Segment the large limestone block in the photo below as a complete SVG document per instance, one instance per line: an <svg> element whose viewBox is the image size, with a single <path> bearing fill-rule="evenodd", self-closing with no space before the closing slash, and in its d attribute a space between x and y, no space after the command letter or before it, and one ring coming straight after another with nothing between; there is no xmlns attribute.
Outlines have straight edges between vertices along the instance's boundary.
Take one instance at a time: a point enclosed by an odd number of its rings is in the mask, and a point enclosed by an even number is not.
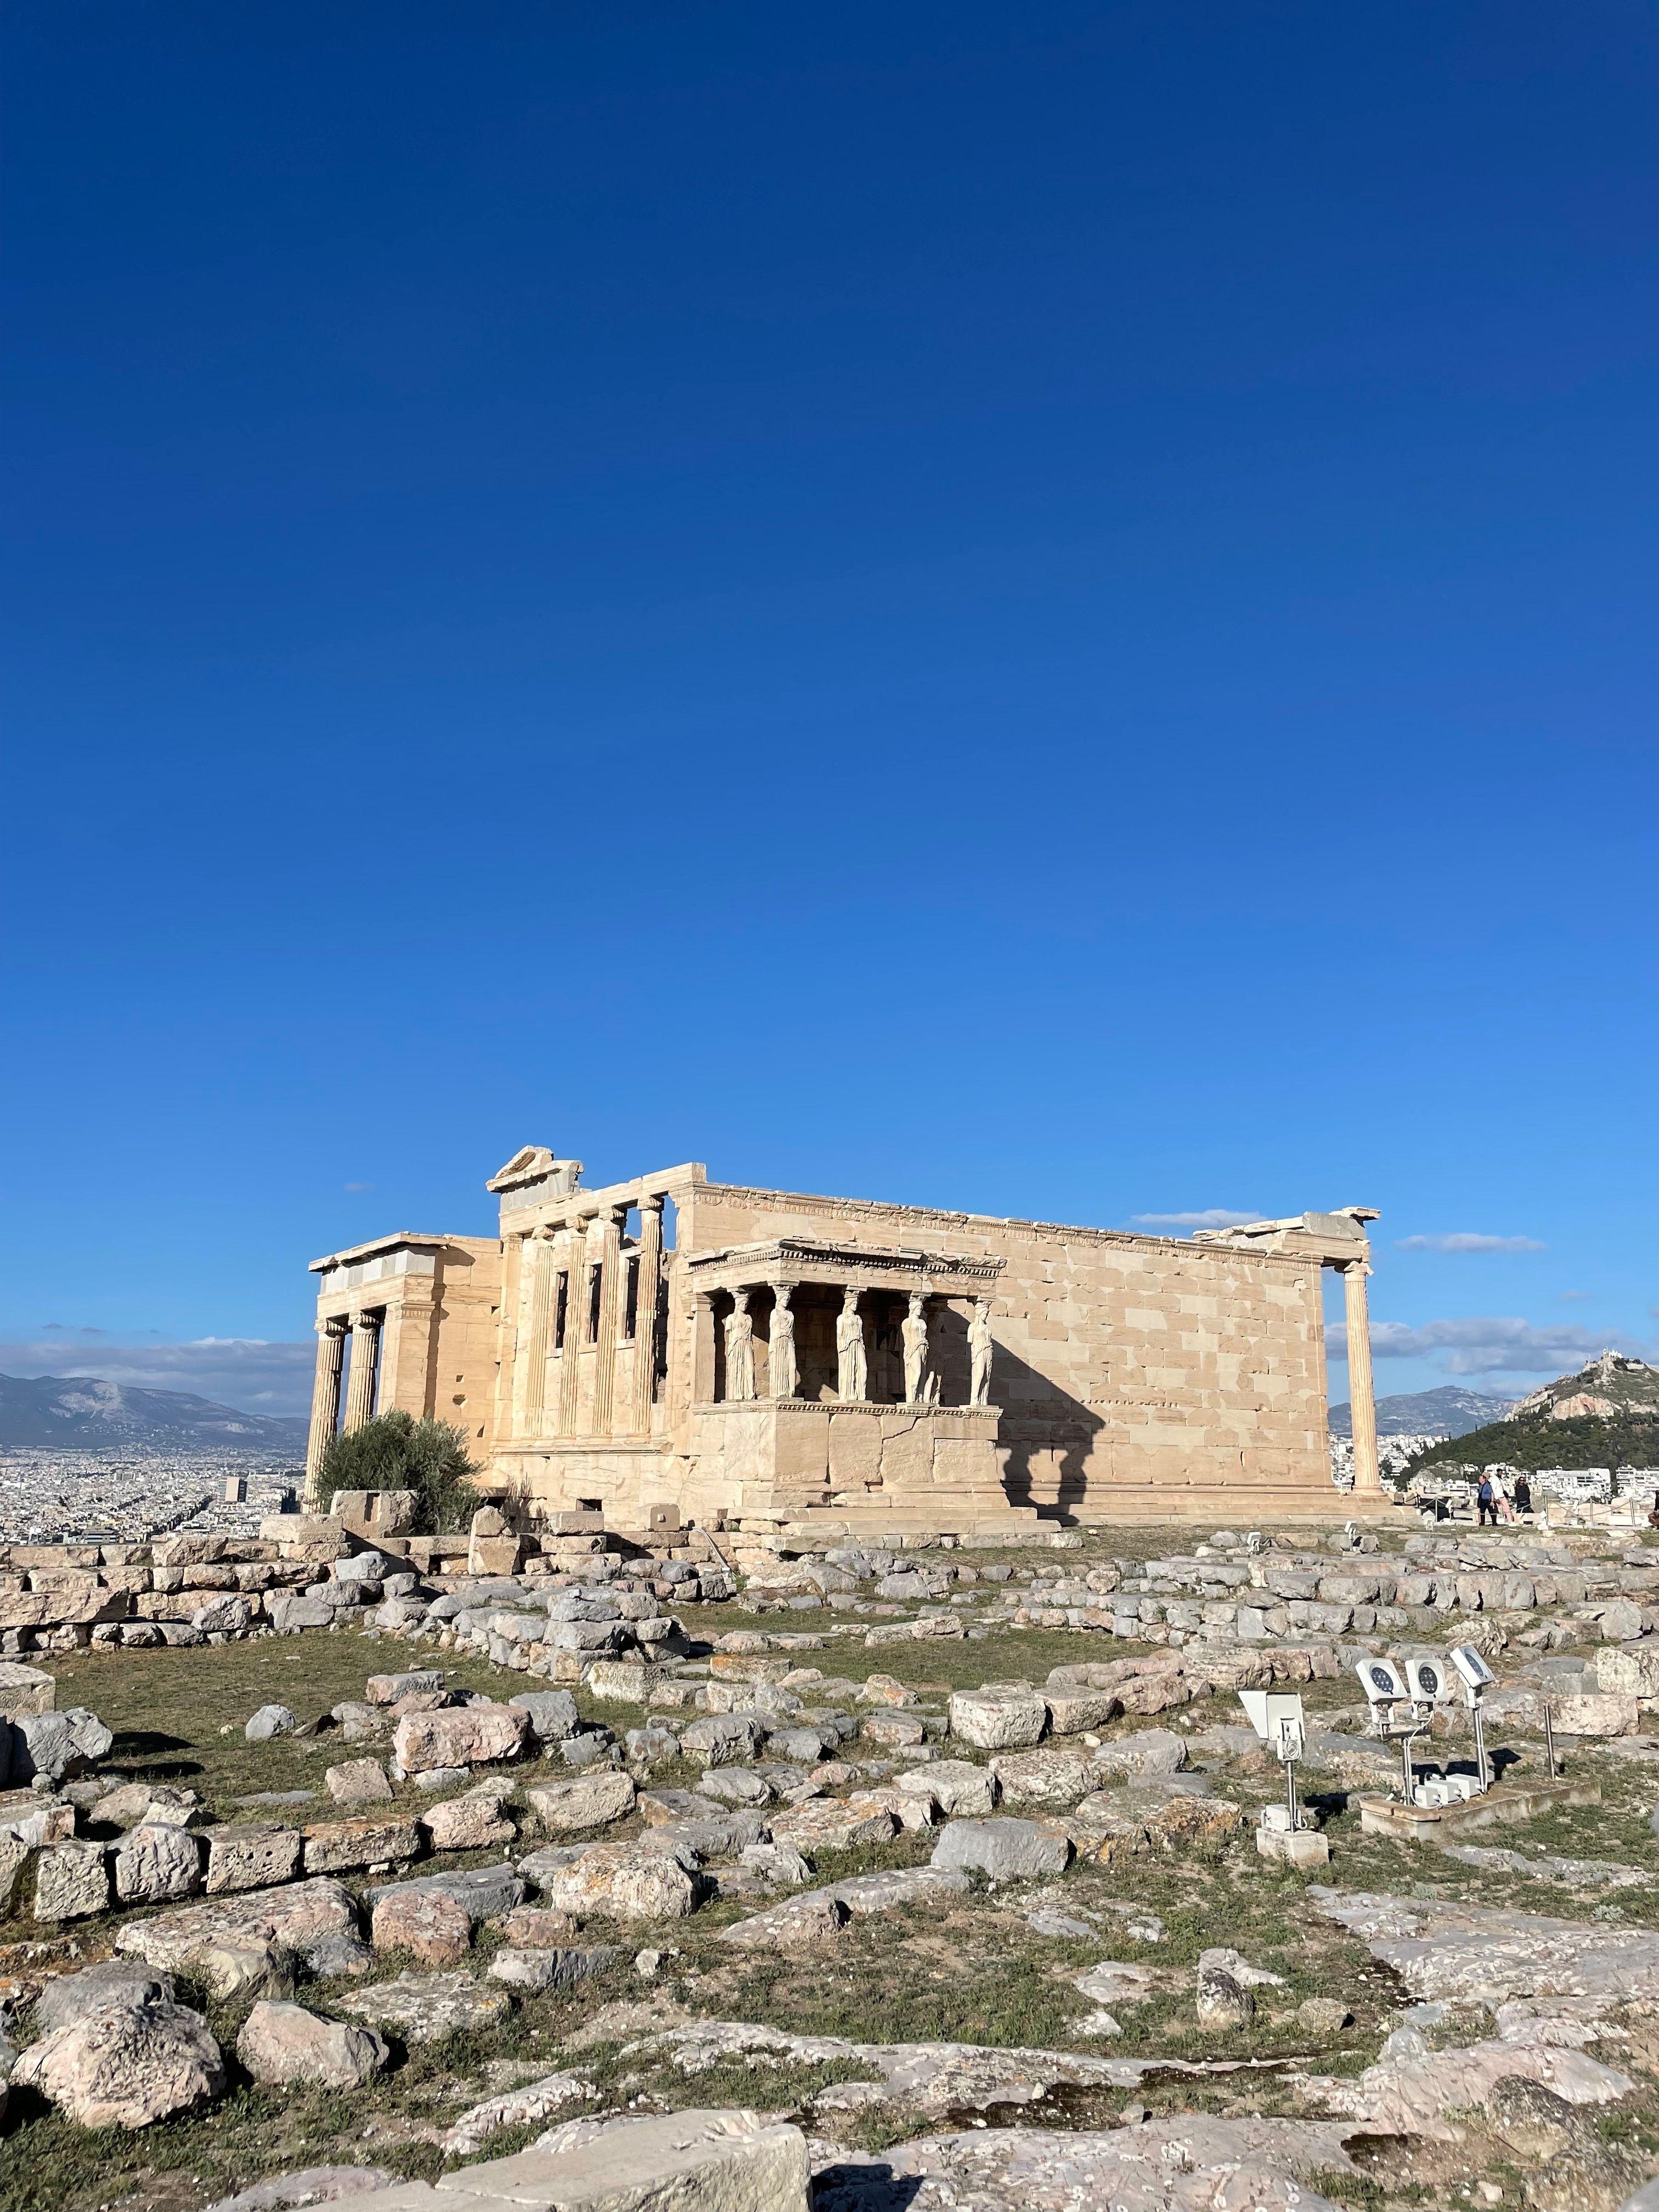
<svg viewBox="0 0 1659 2212"><path fill-rule="evenodd" d="M109 1852L106 1844L88 1841L65 1841L43 1850L36 1864L34 1917L42 1921L59 1921L99 1915L108 1909L110 1888Z"/></svg>
<svg viewBox="0 0 1659 2212"><path fill-rule="evenodd" d="M331 1798L337 1805L349 1807L389 1802L394 1793L381 1762L369 1758L339 1763L326 1769L324 1779Z"/></svg>
<svg viewBox="0 0 1659 2212"><path fill-rule="evenodd" d="M1072 1857L1072 1846L1065 1832L1058 1827L1025 1820L1001 1817L981 1820L954 1820L945 1826L932 1856L933 1866L962 1871L981 1870L992 1882L1032 1878L1064 1871Z"/></svg>
<svg viewBox="0 0 1659 2212"><path fill-rule="evenodd" d="M0 1919L9 1919L15 1909L22 1871L30 1856L32 1846L14 1835L0 1833Z"/></svg>
<svg viewBox="0 0 1659 2212"><path fill-rule="evenodd" d="M88 1710L76 1707L63 1711L26 1714L11 1723L11 1774L14 1784L40 1778L57 1783L86 1774L107 1754L113 1742L112 1732Z"/></svg>
<svg viewBox="0 0 1659 2212"><path fill-rule="evenodd" d="M1643 1645L1604 1645L1595 1654L1595 1668L1597 1685L1601 1691L1618 1695L1641 1698L1659 1698L1659 1639Z"/></svg>
<svg viewBox="0 0 1659 2212"><path fill-rule="evenodd" d="M456 2031L479 2032L499 2025L509 2012L511 2001L505 1991L492 1991L466 1972L403 1974L394 1980L337 1999L340 2008L392 2027L408 2045L437 2042Z"/></svg>
<svg viewBox="0 0 1659 2212"><path fill-rule="evenodd" d="M118 2000L51 2033L27 2050L13 2069L12 2083L33 2088L82 2126L137 2129L205 2104L222 2094L226 2081L222 2057L204 2019L185 2008L163 2002L128 2002Z"/></svg>
<svg viewBox="0 0 1659 2212"><path fill-rule="evenodd" d="M1072 1735L1098 1729L1117 1717L1123 1710L1121 1698L1113 1692L1088 1690L1062 1691L1051 1689L1042 1693L1048 1708L1049 1733L1057 1736Z"/></svg>
<svg viewBox="0 0 1659 2212"><path fill-rule="evenodd" d="M420 1693L443 1692L446 1675L441 1668L427 1668L373 1675L367 1680L365 1694L368 1703L379 1706L393 1705L405 1696Z"/></svg>
<svg viewBox="0 0 1659 2212"><path fill-rule="evenodd" d="M507 1784L485 1783L457 1796L431 1804L419 1816L420 1826L426 1830L434 1852L494 1848L514 1841L516 1831L506 1802Z"/></svg>
<svg viewBox="0 0 1659 2212"><path fill-rule="evenodd" d="M487 1971L491 1979L541 1996L604 1972L621 1955L617 1947L601 1946L584 1949L555 1946L505 1947L497 1952Z"/></svg>
<svg viewBox="0 0 1659 2212"><path fill-rule="evenodd" d="M55 1708L56 1679L44 1671L15 1662L0 1662L0 1719L16 1720L28 1715L49 1713Z"/></svg>
<svg viewBox="0 0 1659 2212"><path fill-rule="evenodd" d="M393 1741L396 1760L406 1774L517 1759L530 1731L530 1715L520 1708L500 1704L406 1715L398 1724Z"/></svg>
<svg viewBox="0 0 1659 2212"><path fill-rule="evenodd" d="M459 1965L465 1960L471 1947L471 1919L465 1905L445 1893L400 1887L382 1896L373 1909L372 1942L377 1952L404 1950L422 1967L444 1968Z"/></svg>
<svg viewBox="0 0 1659 2212"><path fill-rule="evenodd" d="M335 2089L360 2088L384 2067L390 2055L386 2041L372 2029L328 2021L296 2004L264 2001L254 2005L237 2039L237 2055L253 2080L268 2087L308 2083Z"/></svg>
<svg viewBox="0 0 1659 2212"><path fill-rule="evenodd" d="M577 1915L599 1913L626 1920L654 1921L686 1917L694 1911L697 1899L697 1882L672 1854L653 1843L619 1844L597 1845L550 1875L543 1885L543 1903L550 1909Z"/></svg>
<svg viewBox="0 0 1659 2212"><path fill-rule="evenodd" d="M1097 1775L1121 1774L1132 1781L1182 1771L1188 1763L1188 1747L1183 1738L1170 1730L1148 1729L1103 1743L1093 1755L1093 1766Z"/></svg>
<svg viewBox="0 0 1659 2212"><path fill-rule="evenodd" d="M527 1892L525 1881L511 1865L503 1864L462 1869L372 1889L368 1893L368 1903L374 1908L386 1898L407 1893L435 1893L448 1896L465 1909L472 1923L509 1911L523 1902Z"/></svg>
<svg viewBox="0 0 1659 2212"><path fill-rule="evenodd" d="M289 1881L298 1871L302 1839L297 1829L262 1823L231 1823L206 1832L209 1856L205 1888L209 1894L258 1889Z"/></svg>
<svg viewBox="0 0 1659 2212"><path fill-rule="evenodd" d="M975 1815L994 1812L1000 1792L993 1765L982 1766L964 1759L940 1759L896 1776L897 1789L933 1799L946 1815Z"/></svg>
<svg viewBox="0 0 1659 2212"><path fill-rule="evenodd" d="M251 1940L279 1944L309 1956L323 1943L356 1935L357 1910L355 1899L340 1881L325 1877L173 1910L122 1926L116 1938L117 1950L170 1971L185 1971L196 1952L214 1942Z"/></svg>
<svg viewBox="0 0 1659 2212"><path fill-rule="evenodd" d="M544 1828L553 1833L574 1833L604 1826L627 1816L633 1809L637 1794L632 1778L617 1770L608 1770L531 1787L526 1794L532 1810Z"/></svg>
<svg viewBox="0 0 1659 2212"><path fill-rule="evenodd" d="M273 1592L265 1600L265 1614L273 1628L280 1632L329 1627L334 1620L334 1607L300 1592Z"/></svg>
<svg viewBox="0 0 1659 2212"><path fill-rule="evenodd" d="M720 1933L720 1941L742 1951L809 1953L836 1936L850 1918L849 1907L830 1888L789 1898L727 1926Z"/></svg>
<svg viewBox="0 0 1659 2212"><path fill-rule="evenodd" d="M1560 1733L1593 1738L1611 1738L1639 1733L1642 1716L1636 1696L1591 1692L1564 1693L1550 1700L1553 1727Z"/></svg>
<svg viewBox="0 0 1659 2212"><path fill-rule="evenodd" d="M470 2199L488 2207L535 2204L556 2208L556 2212L810 2212L810 2167L805 2139L799 2130L747 2111L693 2110L662 2118L604 2123L578 2122L554 2130L538 2147L503 2160L464 2166L444 2177L432 2192L431 2212L465 2212ZM401 2202L406 2192L398 2190L387 2199L387 2212L403 2212ZM364 2212L375 2212L379 2199L363 2198Z"/></svg>
<svg viewBox="0 0 1659 2212"><path fill-rule="evenodd" d="M1616 1643L1639 1636L1643 1626L1643 1614L1639 1606L1628 1599L1620 1599L1603 1608L1598 1626L1599 1632L1604 1642Z"/></svg>
<svg viewBox="0 0 1659 2212"><path fill-rule="evenodd" d="M217 2003L238 2003L255 2000L286 2001L295 1995L295 1956L284 1947L255 1938L234 1938L207 1943L191 1954L186 1964L191 1979L204 1987Z"/></svg>
<svg viewBox="0 0 1659 2212"><path fill-rule="evenodd" d="M1095 1785L1098 1776L1085 1751L1045 1748L995 1754L990 1764L1004 1801L1012 1807L1068 1808L1076 1805Z"/></svg>
<svg viewBox="0 0 1659 2212"><path fill-rule="evenodd" d="M145 1821L131 1829L114 1851L116 1894L123 1904L155 1903L191 1895L201 1885L203 1847L199 1837L180 1826Z"/></svg>
<svg viewBox="0 0 1659 2212"><path fill-rule="evenodd" d="M1025 1687L988 1684L978 1690L955 1692L950 1698L950 1733L953 1737L980 1748L995 1751L1020 1748L1038 1743L1048 1723L1048 1707L1043 1696Z"/></svg>
<svg viewBox="0 0 1659 2212"><path fill-rule="evenodd" d="M172 1976L136 1961L107 1960L49 1981L35 2005L33 2024L38 2035L44 2035L117 2004L173 2003L175 1994Z"/></svg>
<svg viewBox="0 0 1659 2212"><path fill-rule="evenodd" d="M600 1700L644 1705L664 1679L663 1669L652 1664L614 1660L596 1660L587 1669L586 1685L591 1695Z"/></svg>
<svg viewBox="0 0 1659 2212"><path fill-rule="evenodd" d="M747 1765L758 1753L768 1733L764 1723L756 1713L747 1712L708 1712L689 1724L681 1739L684 1753L707 1767L726 1765Z"/></svg>
<svg viewBox="0 0 1659 2212"><path fill-rule="evenodd" d="M527 1713L531 1731L539 1742L565 1741L576 1732L580 1722L574 1696L568 1690L542 1690L521 1693L508 1700L510 1708Z"/></svg>
<svg viewBox="0 0 1659 2212"><path fill-rule="evenodd" d="M192 1626L204 1633L239 1634L249 1629L258 1608L258 1601L245 1595L225 1593L216 1595L198 1607L190 1617Z"/></svg>
<svg viewBox="0 0 1659 2212"><path fill-rule="evenodd" d="M394 1814L364 1814L334 1821L308 1824L302 1832L305 1873L313 1875L388 1866L418 1856L421 1847L420 1828L413 1816Z"/></svg>
<svg viewBox="0 0 1659 2212"><path fill-rule="evenodd" d="M808 1856L821 1850L845 1850L890 1840L899 1825L894 1814L884 1806L826 1797L811 1800L775 1814L769 1822L774 1842L790 1844Z"/></svg>

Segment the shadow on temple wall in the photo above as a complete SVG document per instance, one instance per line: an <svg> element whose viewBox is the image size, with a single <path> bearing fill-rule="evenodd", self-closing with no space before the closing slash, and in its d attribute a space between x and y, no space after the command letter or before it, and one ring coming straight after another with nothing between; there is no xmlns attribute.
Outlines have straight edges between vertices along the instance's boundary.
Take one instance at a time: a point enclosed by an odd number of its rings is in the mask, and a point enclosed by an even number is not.
<svg viewBox="0 0 1659 2212"><path fill-rule="evenodd" d="M1070 1522L1086 1494L1089 1481L1087 1464L1093 1441L1106 1425L1103 1418L1066 1392L1056 1390L1051 1377L1036 1370L1000 1342L994 1343L990 1389L991 1401L1002 1408L996 1441L1006 1455L1004 1485L1011 1506L1032 1506Z"/></svg>

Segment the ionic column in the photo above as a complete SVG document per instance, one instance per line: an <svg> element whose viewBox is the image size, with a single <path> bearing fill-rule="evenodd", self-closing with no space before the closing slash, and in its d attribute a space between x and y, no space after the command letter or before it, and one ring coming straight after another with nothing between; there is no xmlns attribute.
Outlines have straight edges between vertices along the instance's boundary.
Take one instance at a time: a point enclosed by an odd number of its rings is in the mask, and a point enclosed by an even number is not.
<svg viewBox="0 0 1659 2212"><path fill-rule="evenodd" d="M382 1315L375 1313L360 1313L354 1324L344 1426L348 1433L362 1429L373 1416Z"/></svg>
<svg viewBox="0 0 1659 2212"><path fill-rule="evenodd" d="M586 1225L579 1219L568 1224L564 1252L568 1284L560 1385L559 1431L566 1436L577 1433L581 1346L586 1322Z"/></svg>
<svg viewBox="0 0 1659 2212"><path fill-rule="evenodd" d="M1356 1493L1381 1493L1371 1352L1369 1336L1367 1279L1370 1270L1365 1262L1354 1262L1343 1269L1350 1391L1351 1421Z"/></svg>
<svg viewBox="0 0 1659 2212"><path fill-rule="evenodd" d="M552 1296L556 1276L551 1251L544 1236L538 1235L527 1242L524 1257L529 1276L526 1318L520 1347L525 1364L521 1402L521 1434L531 1438L540 1434L544 1420Z"/></svg>
<svg viewBox="0 0 1659 2212"><path fill-rule="evenodd" d="M611 1208L605 1218L600 1262L601 1269L600 1296L596 1334L592 1433L599 1437L611 1434L617 1345L621 1313L620 1284L622 1231L628 1207Z"/></svg>
<svg viewBox="0 0 1659 2212"><path fill-rule="evenodd" d="M308 1510L315 1509L317 1482L325 1453L333 1439L338 1425L346 1328L343 1319L331 1319L318 1324L318 1343L312 1413L306 1465L305 1502Z"/></svg>
<svg viewBox="0 0 1659 2212"><path fill-rule="evenodd" d="M660 1282L664 1199L660 1194L640 1199L641 1237L638 1260L631 1427L635 1434L650 1434L658 1353L657 1325Z"/></svg>
<svg viewBox="0 0 1659 2212"><path fill-rule="evenodd" d="M793 1317L790 1302L793 1286L786 1283L772 1285L774 1302L769 1346L769 1395L775 1399L793 1399L796 1394L798 1377Z"/></svg>

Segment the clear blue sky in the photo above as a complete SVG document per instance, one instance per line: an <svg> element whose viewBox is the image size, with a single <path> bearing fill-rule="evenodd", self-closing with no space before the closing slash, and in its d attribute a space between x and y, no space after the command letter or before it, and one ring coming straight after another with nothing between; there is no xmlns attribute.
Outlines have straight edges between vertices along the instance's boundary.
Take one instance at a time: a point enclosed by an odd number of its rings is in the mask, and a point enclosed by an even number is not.
<svg viewBox="0 0 1659 2212"><path fill-rule="evenodd" d="M1551 4L701 7L66 0L10 19L7 1283L0 1364L192 1376L249 1403L295 1403L308 1354L178 1352L204 1338L305 1342L310 1256L386 1229L485 1229L484 1177L526 1140L583 1158L592 1182L690 1158L730 1178L1115 1225L1155 1215L1376 1204L1379 1389L1530 1384L1603 1342L1654 1343L1656 369L1659 368L1659 20L1633 0ZM1464 1252L1399 1242L1462 1235L1528 1244Z"/></svg>

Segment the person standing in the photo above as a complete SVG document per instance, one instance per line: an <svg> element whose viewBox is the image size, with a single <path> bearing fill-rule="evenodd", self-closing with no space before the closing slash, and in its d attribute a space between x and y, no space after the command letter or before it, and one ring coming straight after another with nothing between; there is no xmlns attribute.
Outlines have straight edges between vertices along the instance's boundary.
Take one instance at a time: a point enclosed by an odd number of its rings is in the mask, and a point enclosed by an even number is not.
<svg viewBox="0 0 1659 2212"><path fill-rule="evenodd" d="M1483 1527L1489 1523L1496 1528L1498 1518L1493 1485L1490 1474L1483 1471L1477 1491L1478 1525Z"/></svg>
<svg viewBox="0 0 1659 2212"><path fill-rule="evenodd" d="M1524 1470L1517 1473L1514 1486L1513 1499L1515 1510L1518 1515L1530 1518L1533 1513L1533 1504L1529 1483Z"/></svg>

